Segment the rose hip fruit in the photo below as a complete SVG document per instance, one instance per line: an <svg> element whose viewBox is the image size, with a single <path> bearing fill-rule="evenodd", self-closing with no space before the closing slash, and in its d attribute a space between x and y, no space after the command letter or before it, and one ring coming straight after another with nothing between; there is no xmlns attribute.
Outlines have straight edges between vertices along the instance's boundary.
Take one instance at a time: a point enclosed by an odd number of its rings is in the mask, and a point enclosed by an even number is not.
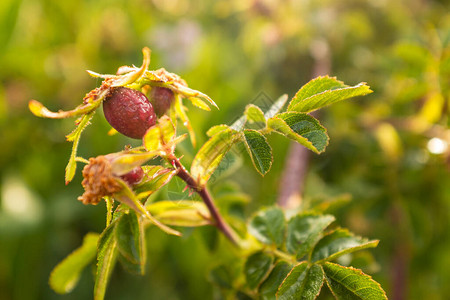
<svg viewBox="0 0 450 300"><path fill-rule="evenodd" d="M155 112L158 117L162 116L170 107L174 100L174 94L170 89L162 87L152 87L151 91L150 92L150 99L153 105Z"/></svg>
<svg viewBox="0 0 450 300"><path fill-rule="evenodd" d="M157 118L152 105L144 94L136 90L122 87L111 88L111 92L106 97L103 103L103 109L105 117L109 124L119 132L131 138L139 139L143 137L148 128L155 125Z"/></svg>
<svg viewBox="0 0 450 300"><path fill-rule="evenodd" d="M125 175L120 176L123 180L132 186L139 183L142 179L144 175L144 172L142 168L138 166L139 167L136 167Z"/></svg>

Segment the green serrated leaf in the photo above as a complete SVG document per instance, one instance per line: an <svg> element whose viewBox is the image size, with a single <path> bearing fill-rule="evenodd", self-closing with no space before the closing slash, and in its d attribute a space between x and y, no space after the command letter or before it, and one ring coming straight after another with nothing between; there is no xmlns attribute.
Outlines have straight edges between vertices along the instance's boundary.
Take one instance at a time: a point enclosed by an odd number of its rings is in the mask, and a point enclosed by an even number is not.
<svg viewBox="0 0 450 300"><path fill-rule="evenodd" d="M76 170L76 162L77 150L82 131L86 128L94 113L95 112L91 112L91 113L84 115L78 125L77 128L68 135L66 137L68 141L73 141L72 151L67 165L65 171L65 183L68 184L73 178L75 174Z"/></svg>
<svg viewBox="0 0 450 300"><path fill-rule="evenodd" d="M278 299L282 300L289 299L296 299L313 300L317 297L320 292L322 285L323 285L324 275L323 271L320 265L316 265L308 266L308 262L303 262L298 265L294 267L284 280L280 286L277 293Z"/></svg>
<svg viewBox="0 0 450 300"><path fill-rule="evenodd" d="M279 261L275 266L265 281L260 285L259 289L259 293L262 300L276 300L276 293L280 285L289 273L293 266L289 263L285 261Z"/></svg>
<svg viewBox="0 0 450 300"><path fill-rule="evenodd" d="M230 129L226 129L218 133L209 139L200 149L194 159L191 166L191 174L198 182L200 186L204 186L219 164L222 159L232 146L234 144L239 140L240 134L234 130Z"/></svg>
<svg viewBox="0 0 450 300"><path fill-rule="evenodd" d="M84 237L82 246L75 250L54 268L50 276L49 283L52 289L59 294L64 294L72 291L78 282L81 272L95 257L97 250L97 244L99 237L99 235L95 233L89 233Z"/></svg>
<svg viewBox="0 0 450 300"><path fill-rule="evenodd" d="M250 104L246 106L246 108L244 114L247 118L247 120L251 123L262 123L265 127L266 121L263 111L257 106L253 104Z"/></svg>
<svg viewBox="0 0 450 300"><path fill-rule="evenodd" d="M207 136L211 137L219 132L230 128L229 126L224 124L220 124L212 127L206 132Z"/></svg>
<svg viewBox="0 0 450 300"><path fill-rule="evenodd" d="M328 262L322 265L325 274L326 282L336 299L353 299L376 300L387 299L387 297L380 285L369 276L365 274L360 270L350 267L346 267Z"/></svg>
<svg viewBox="0 0 450 300"><path fill-rule="evenodd" d="M268 127L301 144L316 153L320 153L323 152L328 144L329 139L325 128L320 124L318 120L313 117L306 114L293 112L279 114L268 120Z"/></svg>
<svg viewBox="0 0 450 300"><path fill-rule="evenodd" d="M310 81L300 89L291 101L288 107L287 111L294 111L307 113L346 99L358 96L362 96L371 93L370 87L363 83L353 86L347 86L342 82L333 77L323 76L325 77L319 77Z"/></svg>
<svg viewBox="0 0 450 300"><path fill-rule="evenodd" d="M288 99L288 95L287 94L283 94L285 95L280 96L275 102L269 109L270 110L266 111L264 115L265 119L269 119L273 117L278 113L280 112L280 111L283 107Z"/></svg>
<svg viewBox="0 0 450 300"><path fill-rule="evenodd" d="M260 211L250 220L249 227L249 233L250 233L263 243L270 245L274 244L278 246L282 244L284 240L285 224L284 213L280 208L276 207L273 207Z"/></svg>
<svg viewBox="0 0 450 300"><path fill-rule="evenodd" d="M202 226L211 224L211 217L208 209L203 202L186 200L172 201L167 200L148 204L146 205L146 209L161 222L165 224L174 226L193 227Z"/></svg>
<svg viewBox="0 0 450 300"><path fill-rule="evenodd" d="M98 243L97 250L97 268L94 291L94 300L103 300L104 298L109 278L115 265L117 256L117 243L115 238L114 231L116 225L120 217L111 222L111 224L104 230L100 236Z"/></svg>
<svg viewBox="0 0 450 300"><path fill-rule="evenodd" d="M146 258L145 237L144 225L143 223L134 212L130 212L122 216L115 227L115 237L118 249L121 255L126 261L135 266L134 270L138 270L138 274L144 275L145 271Z"/></svg>
<svg viewBox="0 0 450 300"><path fill-rule="evenodd" d="M355 236L346 229L338 229L326 235L318 242L313 251L311 257L312 261L316 261L320 262L326 260L328 261L333 260L342 255L364 249L369 248L377 247L379 240L370 240Z"/></svg>
<svg viewBox="0 0 450 300"><path fill-rule="evenodd" d="M246 277L247 284L251 289L255 289L267 276L273 263L274 257L263 252L257 252L248 257L244 267L244 273Z"/></svg>
<svg viewBox="0 0 450 300"><path fill-rule="evenodd" d="M252 160L253 164L259 173L263 176L270 170L273 161L272 150L270 146L267 141L266 137L259 132L255 130L245 129L243 133L244 133L245 143L247 150Z"/></svg>
<svg viewBox="0 0 450 300"><path fill-rule="evenodd" d="M299 259L310 251L321 237L323 231L328 225L334 221L334 217L330 215L297 215L289 220L287 228L286 248L289 253L296 254Z"/></svg>

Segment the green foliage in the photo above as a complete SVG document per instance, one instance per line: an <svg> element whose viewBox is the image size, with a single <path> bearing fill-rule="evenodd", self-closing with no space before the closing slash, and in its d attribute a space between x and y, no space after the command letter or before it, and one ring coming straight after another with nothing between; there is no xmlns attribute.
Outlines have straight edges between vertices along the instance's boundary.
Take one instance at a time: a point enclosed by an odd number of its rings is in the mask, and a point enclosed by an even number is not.
<svg viewBox="0 0 450 300"><path fill-rule="evenodd" d="M255 130L247 129L243 132L244 134L245 144L254 165L257 170L261 175L265 175L270 169L273 161L272 150L266 139L264 135Z"/></svg>
<svg viewBox="0 0 450 300"><path fill-rule="evenodd" d="M321 266L314 264L310 266L305 262L302 262L293 268L284 280L279 289L277 294L279 299L291 299L295 298L302 299L315 299L320 292L323 282L324 278L324 274Z"/></svg>
<svg viewBox="0 0 450 300"><path fill-rule="evenodd" d="M161 69L156 71L147 71L150 61L150 49L143 48L144 62L140 68L124 66L118 69L117 75L103 75L88 71L91 76L105 79L100 87L87 94L82 105L71 111L53 113L36 101L31 101L29 105L32 112L41 117L63 118L82 114L74 132L66 138L74 143L66 182L70 181L75 173L75 159L89 163L83 172L85 193L79 198L86 204L97 204L99 198L105 198L107 203L107 226L99 238L97 252L97 270L94 291L94 300L104 299L108 282L117 259L126 270L141 275L145 274L147 258L146 226L154 225L167 234L180 236L181 232L168 226L195 227L215 225L241 253L235 263L244 264L232 271L226 266L218 266L210 272L211 280L221 287L224 292L239 299L248 299L255 297L287 299L316 299L324 282L324 267L330 289L339 297L345 288L354 293L367 282L367 276L359 272L351 282L340 280L339 271L331 274L332 266L327 262L344 254L376 246L378 242L355 237L346 230L325 231L335 218L330 215L299 213L286 220L284 209L274 206L256 212L247 225L235 219L233 223L239 230L239 234L227 222L226 218L233 220L231 210L225 219L215 205L206 185L232 147L239 142L243 142L256 170L264 177L271 169L273 161L272 149L265 136L275 131L317 153L324 152L329 139L325 129L316 118L306 113L345 99L370 93L369 87L362 83L352 88L331 77L320 77L311 81L300 89L288 105L287 111L283 111L288 98L284 94L265 112L253 103L247 106L243 114L232 126L218 125L206 131L210 137L199 150L192 161L189 173L175 154L177 144L184 140L184 135L177 136L176 119L181 119L191 135L191 142L196 143L180 98L188 99L194 106L209 111L208 103L215 106L215 102L203 93L190 89L179 76ZM142 139L142 145L88 160L75 155L81 133L111 87L124 86L146 92L149 86L160 86L168 88L175 94L175 102L168 114L160 117L155 125L149 128ZM73 287L84 264L75 267L69 263L75 258L86 259L93 247L83 246L77 253L62 264L66 269L59 266L52 277L59 292L64 292ZM150 196L161 189L172 180L176 174L191 192L196 192L203 202L193 200L163 201L153 202ZM128 184L123 177L137 168L143 169L140 182ZM385 295L378 285L376 290L369 295ZM160 161L155 165L147 165L148 161L158 157ZM70 278L68 269L72 268L75 274ZM112 216L114 201L118 203ZM62 279L55 279L60 272ZM253 250L249 256L246 249Z"/></svg>
<svg viewBox="0 0 450 300"><path fill-rule="evenodd" d="M49 283L53 290L61 294L70 292L76 285L79 279L81 271L94 259L97 251L98 234L92 233L88 233L84 238L82 246L71 253L71 254L55 267L50 276Z"/></svg>
<svg viewBox="0 0 450 300"><path fill-rule="evenodd" d="M373 280L370 276L364 274L359 270L350 267L346 267L327 262L323 266L327 284L334 296L338 299L387 299L385 292L381 289L380 285Z"/></svg>
<svg viewBox="0 0 450 300"><path fill-rule="evenodd" d="M252 218L249 224L249 232L256 237L259 241L268 245L281 245L284 239L285 221L283 212L280 208L274 207L259 212Z"/></svg>
<svg viewBox="0 0 450 300"><path fill-rule="evenodd" d="M286 111L292 111L308 113L340 101L353 97L366 95L372 92L368 86L364 83L349 87L337 79L326 76L324 77L319 77L311 81L300 89L291 101Z"/></svg>
<svg viewBox="0 0 450 300"><path fill-rule="evenodd" d="M289 220L287 228L286 248L289 253L295 254L298 258L302 258L320 238L322 232L328 225L334 221L334 217L330 215L297 215Z"/></svg>

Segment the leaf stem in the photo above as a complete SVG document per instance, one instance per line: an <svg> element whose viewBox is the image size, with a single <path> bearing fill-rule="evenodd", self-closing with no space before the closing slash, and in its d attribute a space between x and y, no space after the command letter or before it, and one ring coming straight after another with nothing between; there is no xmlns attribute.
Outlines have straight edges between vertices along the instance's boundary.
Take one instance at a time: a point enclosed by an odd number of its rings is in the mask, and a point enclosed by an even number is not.
<svg viewBox="0 0 450 300"><path fill-rule="evenodd" d="M223 218L216 206L209 192L205 186L200 186L197 181L193 178L181 163L178 158L172 155L168 158L170 162L178 171L177 176L187 183L187 185L198 193L198 194L202 199L207 207L211 215L215 221L215 226L236 246L240 247L239 239L240 239L236 233Z"/></svg>

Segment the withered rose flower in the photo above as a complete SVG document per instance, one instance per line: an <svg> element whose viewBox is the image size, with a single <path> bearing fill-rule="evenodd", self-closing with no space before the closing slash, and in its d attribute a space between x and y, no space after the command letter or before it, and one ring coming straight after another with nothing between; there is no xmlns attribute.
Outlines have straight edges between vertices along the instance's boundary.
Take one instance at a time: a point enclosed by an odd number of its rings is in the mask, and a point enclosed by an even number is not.
<svg viewBox="0 0 450 300"><path fill-rule="evenodd" d="M104 196L110 196L122 189L121 185L117 182L117 178L112 173L111 162L104 156L100 156L89 159L89 163L83 168L82 174L84 178L82 184L85 190L82 196L77 198L85 204L91 204L95 205L99 203Z"/></svg>

